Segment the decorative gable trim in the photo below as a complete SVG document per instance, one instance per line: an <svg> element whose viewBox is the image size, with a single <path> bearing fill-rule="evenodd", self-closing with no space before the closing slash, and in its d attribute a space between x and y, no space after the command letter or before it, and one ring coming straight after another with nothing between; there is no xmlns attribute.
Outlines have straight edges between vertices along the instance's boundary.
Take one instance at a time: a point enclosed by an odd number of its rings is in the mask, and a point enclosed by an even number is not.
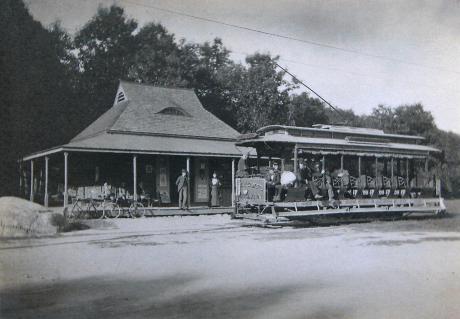
<svg viewBox="0 0 460 319"><path fill-rule="evenodd" d="M115 98L114 102L114 106L115 105L127 100L128 98L120 82Z"/></svg>

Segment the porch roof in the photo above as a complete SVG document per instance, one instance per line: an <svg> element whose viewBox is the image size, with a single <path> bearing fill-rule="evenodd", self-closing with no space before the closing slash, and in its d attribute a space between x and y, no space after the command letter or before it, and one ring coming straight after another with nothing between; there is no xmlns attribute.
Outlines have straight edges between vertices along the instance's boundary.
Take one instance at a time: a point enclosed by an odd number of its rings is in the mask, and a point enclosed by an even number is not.
<svg viewBox="0 0 460 319"><path fill-rule="evenodd" d="M31 154L23 158L23 160L30 160L55 153L67 151L92 152L117 153L154 154L193 156L230 157L239 157L245 152L251 152L251 155L255 155L255 150L245 147L236 146L234 141L228 140L181 136L150 135L142 134L104 132L94 136L83 139L70 142L61 146Z"/></svg>

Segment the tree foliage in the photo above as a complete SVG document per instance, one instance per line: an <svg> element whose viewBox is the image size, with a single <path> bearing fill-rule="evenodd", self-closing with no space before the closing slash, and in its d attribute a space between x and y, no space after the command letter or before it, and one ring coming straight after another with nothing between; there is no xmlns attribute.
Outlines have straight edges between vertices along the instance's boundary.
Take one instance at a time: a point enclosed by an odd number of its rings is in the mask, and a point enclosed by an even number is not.
<svg viewBox="0 0 460 319"><path fill-rule="evenodd" d="M205 108L241 132L252 132L265 125L282 124L301 126L323 123L379 128L389 133L423 135L429 143L445 151L439 171L449 192L460 197L460 136L437 128L432 115L419 103L394 107L379 104L369 115L358 116L351 110L334 111L318 99L298 91L299 86L275 66L279 57L258 53L247 56L244 63L233 62L230 53L219 38L203 43L190 43L183 39L178 40L160 23L149 23L139 28L137 22L127 17L120 6L100 7L94 17L72 37L63 30L57 21L46 29L31 17L21 0L5 0L0 2L0 86L3 92L0 112L2 119L0 130L0 169L1 177L0 194L14 194L17 187L17 159L34 151L65 143L98 117L112 105L118 81L122 79L162 86L194 88Z"/></svg>
<svg viewBox="0 0 460 319"><path fill-rule="evenodd" d="M13 194L17 191L18 183L18 159L22 156L38 150L65 143L75 134L75 130L78 126L75 116L75 109L73 83L70 79L72 72L71 59L64 50L71 42L65 33L56 24L49 30L45 28L39 23L33 20L22 2L18 0L6 0L0 2L0 26L2 30L0 34L0 84L2 95L0 106L1 121L0 142L0 181L0 194Z"/></svg>
<svg viewBox="0 0 460 319"><path fill-rule="evenodd" d="M97 13L77 34L75 38L75 46L78 52L78 56L81 71L79 85L79 95L83 102L82 106L89 106L83 110L87 114L86 126L112 105L114 93L120 79L126 78L129 69L133 61L135 49L135 41L134 32L137 27L137 22L126 17L122 8L117 6L112 6L109 8L100 7Z"/></svg>
<svg viewBox="0 0 460 319"><path fill-rule="evenodd" d="M236 128L242 132L249 132L257 130L260 127L272 124L286 124L289 110L289 93L291 89L291 85L284 79L284 72L277 71L275 62L278 58L272 58L270 55L257 53L246 58L247 68L240 65L236 65L227 69L225 74L221 75L227 95L236 116Z"/></svg>

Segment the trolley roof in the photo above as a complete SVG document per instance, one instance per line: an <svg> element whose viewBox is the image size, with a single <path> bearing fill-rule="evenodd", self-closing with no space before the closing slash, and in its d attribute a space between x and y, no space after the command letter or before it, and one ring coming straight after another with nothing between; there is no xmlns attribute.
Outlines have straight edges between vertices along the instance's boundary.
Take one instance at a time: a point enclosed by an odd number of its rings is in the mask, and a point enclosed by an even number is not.
<svg viewBox="0 0 460 319"><path fill-rule="evenodd" d="M325 155L329 154L339 154L363 156L390 157L413 158L422 158L427 156L431 153L437 153L441 151L433 147L419 144L425 138L418 136L391 134L386 134L382 130L356 127L319 124L312 127L300 127L277 125L272 125L260 128L256 133L241 135L236 145L257 148L258 155L275 155L280 152L284 151L282 147L290 145L308 153Z"/></svg>

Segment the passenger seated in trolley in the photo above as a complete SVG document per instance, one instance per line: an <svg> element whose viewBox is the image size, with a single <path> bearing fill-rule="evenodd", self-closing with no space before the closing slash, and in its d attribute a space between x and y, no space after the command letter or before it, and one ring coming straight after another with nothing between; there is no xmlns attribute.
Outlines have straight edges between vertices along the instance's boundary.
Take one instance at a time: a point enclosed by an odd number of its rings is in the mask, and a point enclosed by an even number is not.
<svg viewBox="0 0 460 319"><path fill-rule="evenodd" d="M440 150L427 145L422 144L423 138L415 136L392 134L387 134L380 130L374 129L321 124L311 127L298 127L273 125L261 128L251 136L244 135L236 142L236 146L251 147L257 151L256 165L245 174L245 158L241 160L239 172L243 176L236 179L235 200L236 213L243 212L249 213L257 211L286 214L289 218L303 211L311 215L315 210L320 211L339 208L341 212L363 211L400 213L414 210L426 212L439 212L445 210L441 195L441 180L435 175ZM262 166L273 159L279 160L272 165ZM283 170L279 171L279 162Z"/></svg>
<svg viewBox="0 0 460 319"><path fill-rule="evenodd" d="M416 172L407 173L407 180L411 175L409 188L406 185L406 178L396 175L391 178L385 175L389 175L383 164L376 166L376 163L371 163L368 170L363 174L357 177L351 176L348 169L329 167L325 164L323 169L321 169L322 162L313 159L301 158L298 161L298 168L295 174L290 170L280 171L277 161L272 164L265 178L267 182L267 196L268 201L284 201L290 192L294 192L299 189L303 189L303 200L325 200L363 198L363 197L374 198L382 197L386 198L407 197L419 197L423 190L429 189L433 189L435 182L432 174L418 167L413 170ZM374 176L370 174L374 171Z"/></svg>
<svg viewBox="0 0 460 319"><path fill-rule="evenodd" d="M281 173L278 167L278 163L274 162L272 167L270 167L267 176L266 174L267 188L267 192L268 200L271 201L275 200L276 201L280 201L284 200L285 191L285 187L281 184Z"/></svg>

